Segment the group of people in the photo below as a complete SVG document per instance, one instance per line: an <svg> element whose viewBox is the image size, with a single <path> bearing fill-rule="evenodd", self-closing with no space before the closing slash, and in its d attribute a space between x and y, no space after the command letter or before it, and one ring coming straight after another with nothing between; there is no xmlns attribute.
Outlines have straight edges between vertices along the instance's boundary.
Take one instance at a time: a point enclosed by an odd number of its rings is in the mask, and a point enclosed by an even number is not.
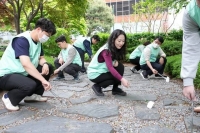
<svg viewBox="0 0 200 133"><path fill-rule="evenodd" d="M167 62L166 57L166 55L160 47L164 41L164 40L161 36L157 36L152 43L149 41L147 41L137 47L136 48L130 55L129 58L131 63L135 65L131 70L134 73L136 71L142 70L141 73L140 73L143 79L148 79L148 76L155 74L155 77L161 77L162 74L162 77L166 77L167 76L163 75L164 70L166 62Z"/></svg>
<svg viewBox="0 0 200 133"><path fill-rule="evenodd" d="M74 77L74 81L79 81L79 72L87 73L88 78L95 84L91 87L97 96L105 96L102 90L112 84L112 94L116 95L127 96L126 92L122 90L119 86L121 84L126 87L129 87L129 81L123 77L124 71L124 66L120 61L124 59L126 54L127 37L124 31L118 29L113 31L109 37L107 42L98 50L93 57L91 45L100 41L99 36L95 35L90 38L83 38L73 41L73 45L67 43L65 36L62 35L57 37L55 41L61 49L60 53L54 63L56 70L53 70L53 66L45 60L42 45L42 43L46 42L50 37L56 33L56 29L54 23L48 19L44 18L40 18L35 24L35 28L31 31L27 31L14 37L6 49L0 61L0 89L8 91L1 97L6 109L13 111L19 110L19 104L24 98L24 102L43 102L47 101L47 98L42 96L44 92L51 89L51 85L49 81L51 74L58 74L56 80L64 79L63 71ZM184 86L183 93L190 100L196 100L193 80L195 77L199 60L200 50L197 49L200 44L200 36L199 32L200 26L200 17L198 13L200 12L200 0L192 0L187 7L183 19L183 29L184 33L183 38L183 48L181 74ZM133 72L141 70L141 76L146 79L153 74L157 77L163 73L166 62L166 55L160 47L164 41L163 37L157 36L152 43L148 41L143 44L138 46L130 55L130 62L136 65L130 70ZM84 66L84 56L86 52L91 60L86 70ZM194 111L200 111L200 107L196 107Z"/></svg>

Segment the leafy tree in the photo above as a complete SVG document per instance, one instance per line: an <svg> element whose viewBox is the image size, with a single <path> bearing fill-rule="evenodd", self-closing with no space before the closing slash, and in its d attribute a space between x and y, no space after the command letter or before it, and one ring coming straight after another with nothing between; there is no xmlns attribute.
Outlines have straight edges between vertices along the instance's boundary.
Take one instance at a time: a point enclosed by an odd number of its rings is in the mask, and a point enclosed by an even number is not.
<svg viewBox="0 0 200 133"><path fill-rule="evenodd" d="M105 32L110 32L110 29L114 22L114 17L112 13L112 8L106 5L106 3L102 0L93 0L89 3L89 7L86 13L86 21L88 30L88 34L86 35L90 36L92 32L102 32L107 33Z"/></svg>
<svg viewBox="0 0 200 133"><path fill-rule="evenodd" d="M167 9L167 8L164 2L162 2L159 0L146 0L144 1L142 0L140 1L134 5L132 6L138 19L146 25L148 29L148 32L154 31L155 24L156 20L160 19L161 17L162 19L163 14Z"/></svg>
<svg viewBox="0 0 200 133"><path fill-rule="evenodd" d="M83 22L77 27L84 27L84 21L81 21L85 13L87 5L87 0L83 0L79 1L75 0L0 0L0 1L13 16L17 33L20 33L20 22L23 22L23 26L26 26L25 30L32 29L32 24L34 24L37 19L41 17L45 17L49 18L54 21L57 25L63 28L68 28L77 25L77 22ZM82 28L81 31L83 31Z"/></svg>
<svg viewBox="0 0 200 133"><path fill-rule="evenodd" d="M175 9L176 12L174 13L178 13L181 9L187 5L189 1L187 0L162 0L165 1L166 4L169 8L174 9Z"/></svg>

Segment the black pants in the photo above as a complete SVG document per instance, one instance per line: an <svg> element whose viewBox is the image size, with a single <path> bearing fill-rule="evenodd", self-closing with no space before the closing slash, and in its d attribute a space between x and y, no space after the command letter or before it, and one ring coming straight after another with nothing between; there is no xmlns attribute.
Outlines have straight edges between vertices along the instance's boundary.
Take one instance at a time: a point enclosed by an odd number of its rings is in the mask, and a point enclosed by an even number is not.
<svg viewBox="0 0 200 133"><path fill-rule="evenodd" d="M26 76L19 74L7 74L0 78L0 89L3 90L8 91L8 96L13 106L15 106L19 104L21 100L23 100L26 96L30 96L33 94L43 95L44 89L41 82L30 75ZM53 68L52 65L48 64L49 68L49 73L50 74L42 76L48 81L50 77L50 76L53 72ZM41 72L42 72L42 66L39 65L37 68L38 71Z"/></svg>
<svg viewBox="0 0 200 133"><path fill-rule="evenodd" d="M63 71L60 71L58 73L58 77L64 77L63 72L64 71L64 72L74 77L77 77L78 73L81 69L81 68L78 64L74 64L72 63L70 64L66 67L63 69ZM58 59L57 58L54 62L56 68L58 68L62 65L60 64Z"/></svg>
<svg viewBox="0 0 200 133"><path fill-rule="evenodd" d="M78 52L81 58L82 63L81 70L80 71L82 72L86 72L86 69L84 65L85 51L82 50L82 49L75 46L74 46Z"/></svg>
<svg viewBox="0 0 200 133"><path fill-rule="evenodd" d="M108 73L104 73L100 75L96 78L91 80L93 82L99 85L104 88L108 87L109 85L113 85L113 88L117 88L119 84L120 86L121 82L122 81L120 81L113 76L110 72L106 72ZM118 62L119 63L117 67L115 67L116 70L122 77L124 73L124 65L122 63Z"/></svg>
<svg viewBox="0 0 200 133"><path fill-rule="evenodd" d="M136 65L135 68L138 72L141 68L139 63L140 61L140 57L136 57L135 59L130 59L130 62L135 65Z"/></svg>
<svg viewBox="0 0 200 133"><path fill-rule="evenodd" d="M167 62L167 59L162 57L161 57L157 59L156 62L150 62L153 68L157 70L159 72L157 73L163 74L166 62ZM141 65L142 70L146 70L146 71L148 75L152 75L153 73L150 68L149 68L147 64L143 64L145 65ZM159 64L159 62L160 58L163 58L164 59L164 63L163 64Z"/></svg>

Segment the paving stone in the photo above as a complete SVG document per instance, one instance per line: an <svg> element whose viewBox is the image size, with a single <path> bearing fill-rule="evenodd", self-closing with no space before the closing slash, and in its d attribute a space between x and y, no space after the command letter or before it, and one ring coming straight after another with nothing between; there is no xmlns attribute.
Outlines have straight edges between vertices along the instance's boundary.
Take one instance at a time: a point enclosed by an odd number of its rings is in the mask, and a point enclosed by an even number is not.
<svg viewBox="0 0 200 133"><path fill-rule="evenodd" d="M55 94L61 98L70 98L73 94L74 96L74 92L69 91L57 90L52 90ZM45 91L43 95L43 96L54 97L54 95L49 91Z"/></svg>
<svg viewBox="0 0 200 133"><path fill-rule="evenodd" d="M5 109L0 109L0 115L7 112L9 111Z"/></svg>
<svg viewBox="0 0 200 133"><path fill-rule="evenodd" d="M90 88L84 87L85 88L81 87L77 87L65 86L59 86L58 89L61 90L67 90L79 92L84 91L89 89Z"/></svg>
<svg viewBox="0 0 200 133"><path fill-rule="evenodd" d="M35 102L31 103L21 102L20 105L28 107L33 107L39 109L43 109L48 110L54 108L54 106L47 102Z"/></svg>
<svg viewBox="0 0 200 133"><path fill-rule="evenodd" d="M163 127L163 128L156 125L152 125L152 126L142 128L139 133L177 133L177 132L169 128Z"/></svg>
<svg viewBox="0 0 200 133"><path fill-rule="evenodd" d="M7 115L1 116L0 122L0 126L3 126L14 123L15 122L16 122L25 118L32 117L30 116L34 115L34 112L29 110L25 110L27 109L23 110L22 110L9 113L9 115Z"/></svg>
<svg viewBox="0 0 200 133"><path fill-rule="evenodd" d="M99 104L91 103L93 104L80 105L74 106L66 109L62 109L61 112L64 112L70 114L76 114L85 115L91 117L102 118L107 117L114 116L118 115L118 106L114 105L106 104Z"/></svg>
<svg viewBox="0 0 200 133"><path fill-rule="evenodd" d="M147 106L143 106L145 105L141 106L136 106L135 109L135 113L136 117L140 118L138 119L149 120L156 120L160 119L160 115L158 111L159 110L153 107L152 109L147 108Z"/></svg>
<svg viewBox="0 0 200 133"><path fill-rule="evenodd" d="M163 105L165 106L172 105L175 101L173 99L169 99L167 98L163 100Z"/></svg>
<svg viewBox="0 0 200 133"><path fill-rule="evenodd" d="M73 104L78 104L83 103L96 99L96 97L90 96L86 96L84 97L72 99L70 99L70 102Z"/></svg>
<svg viewBox="0 0 200 133"><path fill-rule="evenodd" d="M193 116L193 131L200 131L200 123L199 125L200 121L200 117ZM184 117L184 120L187 130L191 131L192 121L192 116L186 116L188 117Z"/></svg>
<svg viewBox="0 0 200 133"><path fill-rule="evenodd" d="M175 105L173 106L177 105L181 105L185 104L185 101L175 99L166 98L163 100L163 104L164 106Z"/></svg>
<svg viewBox="0 0 200 133"><path fill-rule="evenodd" d="M60 83L58 86L58 88L62 86L67 87L65 86L70 87L78 87L83 88L81 87L85 87L90 83L84 82L79 82L81 83L72 84L64 83Z"/></svg>
<svg viewBox="0 0 200 133"><path fill-rule="evenodd" d="M21 125L6 130L6 132L13 133L24 133L28 132L35 133L114 133L114 131L112 127L108 124L104 123L90 122L78 121L72 120L65 118L51 116L35 121L31 121Z"/></svg>
<svg viewBox="0 0 200 133"><path fill-rule="evenodd" d="M116 95L115 97L118 99L125 100L140 101L155 101L157 98L157 96L153 94L147 94L139 93L135 92L137 93L127 92L127 96L120 96Z"/></svg>

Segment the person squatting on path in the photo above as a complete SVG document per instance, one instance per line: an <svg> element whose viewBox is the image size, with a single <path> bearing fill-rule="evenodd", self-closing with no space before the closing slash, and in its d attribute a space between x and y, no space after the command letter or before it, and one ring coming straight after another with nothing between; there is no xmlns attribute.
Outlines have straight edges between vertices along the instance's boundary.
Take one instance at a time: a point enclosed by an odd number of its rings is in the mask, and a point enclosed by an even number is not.
<svg viewBox="0 0 200 133"><path fill-rule="evenodd" d="M84 60L85 54L86 52L91 60L92 56L92 50L91 46L92 44L96 44L100 41L100 37L98 35L94 35L90 38L83 37L79 37L78 40L77 38L73 45L76 49L80 55L82 63L82 65L81 72L84 73L86 72L86 70L84 66Z"/></svg>
<svg viewBox="0 0 200 133"><path fill-rule="evenodd" d="M54 23L49 20L45 18L40 18L35 25L35 29L20 34L13 38L9 45L7 47L0 61L0 89L8 92L3 95L2 100L6 108L7 109L13 111L20 110L18 105L24 98L24 102L47 101L47 97L42 97L44 90L51 90L51 85L48 81L50 76L53 72L53 67L45 60L43 51L42 47L42 43L46 42L50 37L56 33L56 29Z"/></svg>
<svg viewBox="0 0 200 133"><path fill-rule="evenodd" d="M186 10L184 12L182 21L183 25L183 39L182 56L181 73L181 77L183 80L183 95L189 99L190 100L196 100L195 94L195 90L193 81L196 76L197 71L200 58L200 0L191 0L189 4L186 6ZM195 108L194 109L195 112L200 112L200 106Z"/></svg>
<svg viewBox="0 0 200 133"><path fill-rule="evenodd" d="M130 69L133 73L137 70L138 72L141 68L139 63L140 61L140 59L142 52L146 46L150 44L150 41L147 41L142 44L136 47L136 49L130 54L129 59L131 63L135 65L135 66Z"/></svg>
<svg viewBox="0 0 200 133"><path fill-rule="evenodd" d="M148 79L148 76L154 74L155 74L155 77L160 77L160 75L158 75L158 73L163 74L164 69L167 61L166 59L166 55L163 51L160 46L164 41L165 40L161 37L159 36L154 39L154 40L150 45L146 46L142 53L140 60L140 65L143 72L140 73L143 79ZM162 76L166 77L165 75Z"/></svg>
<svg viewBox="0 0 200 133"><path fill-rule="evenodd" d="M102 92L102 88L105 88L109 86L109 85L113 85L112 92L113 95L117 95L126 96L126 92L125 92L117 86L121 84L125 86L125 87L129 87L129 83L123 76L124 72L124 68L123 64L118 61L125 59L126 49L126 35L124 31L118 29L113 31L109 38L107 43L98 50L92 59L88 67L87 72L88 77L91 81L95 83L92 87L93 90L97 96L104 96L104 93Z"/></svg>
<svg viewBox="0 0 200 133"><path fill-rule="evenodd" d="M55 69L54 74L57 74L58 72L58 76L54 79L56 80L60 80L65 78L63 72L63 71L70 75L74 77L74 81L80 81L79 76L79 72L81 69L81 65L82 65L80 56L76 49L71 45L67 43L66 44L66 39L64 35L60 35L55 41L61 49L60 54L59 54L57 59L55 59L54 64L56 68L56 71Z"/></svg>

